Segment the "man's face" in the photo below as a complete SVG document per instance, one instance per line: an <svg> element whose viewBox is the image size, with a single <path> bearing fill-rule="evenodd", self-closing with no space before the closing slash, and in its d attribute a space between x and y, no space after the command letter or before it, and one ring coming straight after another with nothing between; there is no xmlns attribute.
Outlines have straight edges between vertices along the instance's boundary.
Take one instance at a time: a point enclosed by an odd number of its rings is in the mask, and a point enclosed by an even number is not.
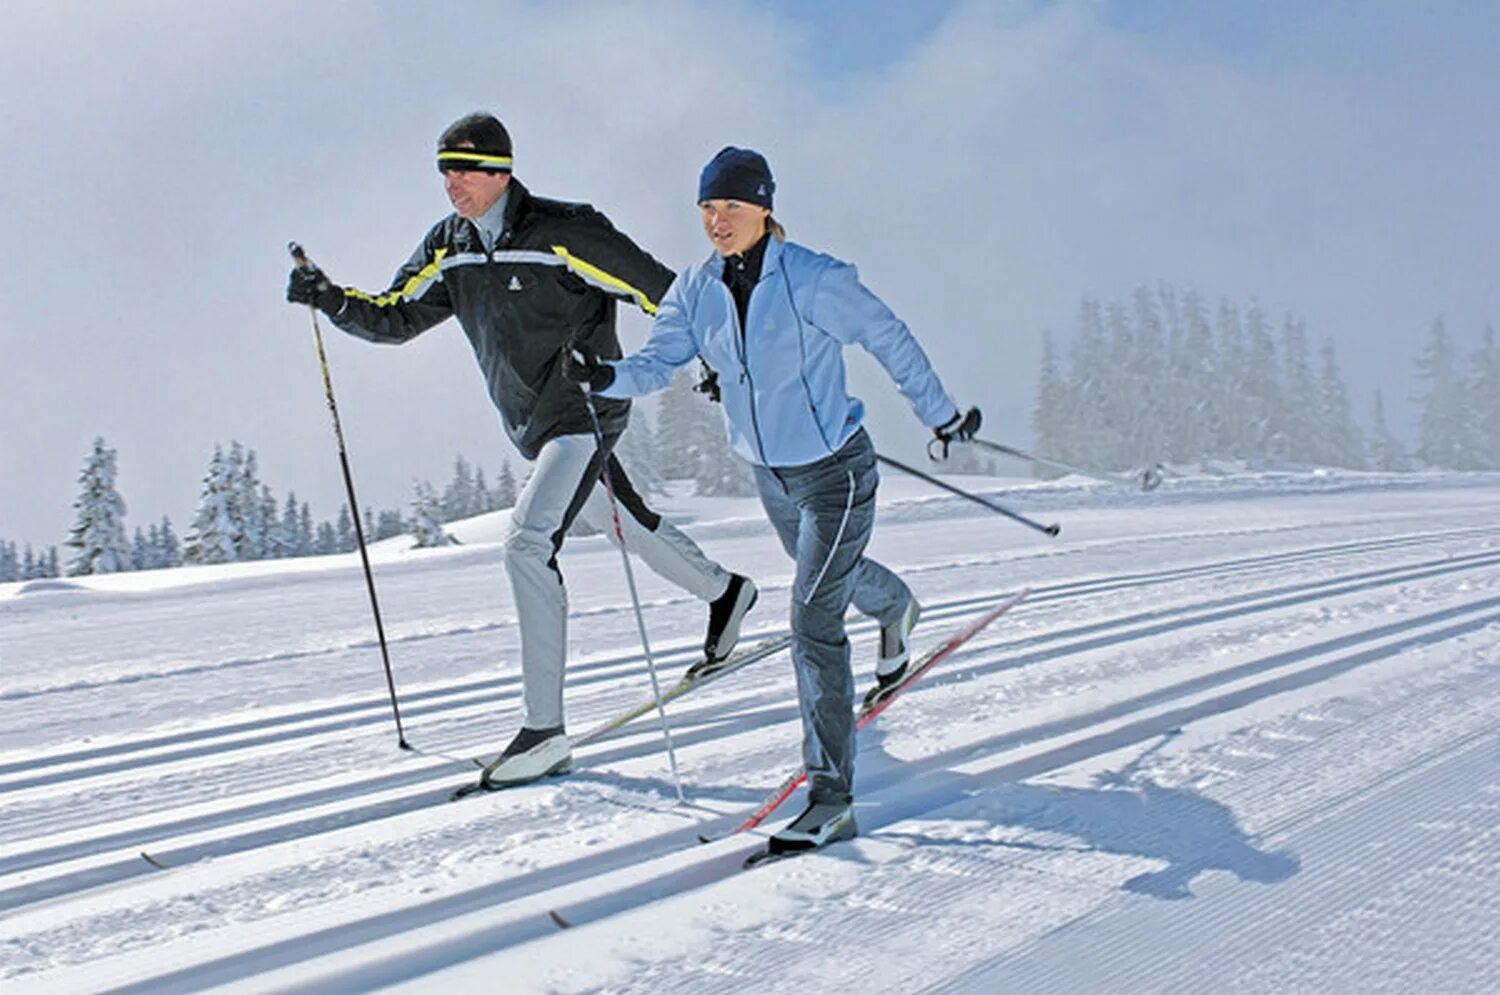
<svg viewBox="0 0 1500 995"><path fill-rule="evenodd" d="M463 218L476 219L489 210L504 193L508 186L511 174L507 172L499 172L445 168L442 173L446 193L457 214Z"/></svg>
<svg viewBox="0 0 1500 995"><path fill-rule="evenodd" d="M725 257L742 253L752 247L765 232L765 222L770 213L767 208L731 199L716 199L699 202L704 230L718 254Z"/></svg>

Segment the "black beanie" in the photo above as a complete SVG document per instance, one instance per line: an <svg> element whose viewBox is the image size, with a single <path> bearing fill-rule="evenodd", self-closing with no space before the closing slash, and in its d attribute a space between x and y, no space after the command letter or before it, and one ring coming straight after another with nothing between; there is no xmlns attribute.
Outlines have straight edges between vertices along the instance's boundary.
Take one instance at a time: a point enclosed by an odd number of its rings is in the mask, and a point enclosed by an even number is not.
<svg viewBox="0 0 1500 995"><path fill-rule="evenodd" d="M701 173L698 202L713 199L733 199L771 209L775 184L766 159L756 151L729 146L724 148L706 165Z"/></svg>
<svg viewBox="0 0 1500 995"><path fill-rule="evenodd" d="M510 136L501 122L490 113L474 112L463 117L448 127L440 137L438 144L438 168L461 168L500 172L510 172L512 168L512 145Z"/></svg>

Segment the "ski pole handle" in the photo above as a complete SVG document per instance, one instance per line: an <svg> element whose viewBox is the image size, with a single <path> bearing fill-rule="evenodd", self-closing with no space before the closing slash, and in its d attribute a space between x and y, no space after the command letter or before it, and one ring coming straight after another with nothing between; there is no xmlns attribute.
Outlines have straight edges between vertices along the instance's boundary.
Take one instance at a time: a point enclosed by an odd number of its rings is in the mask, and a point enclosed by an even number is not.
<svg viewBox="0 0 1500 995"><path fill-rule="evenodd" d="M295 241L288 242L288 250L296 265L303 268L315 268L306 255L304 249Z"/></svg>

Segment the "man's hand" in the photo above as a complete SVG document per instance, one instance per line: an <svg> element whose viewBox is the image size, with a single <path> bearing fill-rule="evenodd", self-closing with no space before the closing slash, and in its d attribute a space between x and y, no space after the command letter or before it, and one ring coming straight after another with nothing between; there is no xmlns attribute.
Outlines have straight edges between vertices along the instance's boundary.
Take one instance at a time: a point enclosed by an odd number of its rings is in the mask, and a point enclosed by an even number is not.
<svg viewBox="0 0 1500 995"><path fill-rule="evenodd" d="M336 314L344 307L345 297L343 289L331 283L323 272L310 263L293 267L290 275L286 295L288 302L313 305L331 316Z"/></svg>
<svg viewBox="0 0 1500 995"><path fill-rule="evenodd" d="M606 389L613 383L615 372L612 366L599 360L596 356L580 347L564 349L563 372L566 378L585 387L592 392Z"/></svg>

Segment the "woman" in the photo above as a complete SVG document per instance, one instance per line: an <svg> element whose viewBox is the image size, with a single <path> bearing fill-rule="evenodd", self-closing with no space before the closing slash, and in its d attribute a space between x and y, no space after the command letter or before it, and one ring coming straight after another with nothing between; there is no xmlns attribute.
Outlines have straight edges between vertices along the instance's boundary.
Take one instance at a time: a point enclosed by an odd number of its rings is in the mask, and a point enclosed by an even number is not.
<svg viewBox="0 0 1500 995"><path fill-rule="evenodd" d="M632 397L665 388L678 368L701 356L716 372L732 447L752 464L763 507L786 549L797 561L791 608L794 660L803 725L810 800L807 810L769 840L773 855L809 849L857 835L852 805L854 743L853 682L844 617L850 602L882 625L874 695L900 681L908 661L907 639L920 610L908 587L886 567L862 556L873 526L878 478L874 446L862 426L864 404L846 393L843 347L859 343L883 365L920 418L940 439L969 438L978 429L979 412L959 413L909 329L858 280L855 267L785 240L784 230L771 216L774 183L765 158L753 151L728 146L702 170L698 200L704 228L715 254L681 272L661 301L648 341L638 354L610 362L575 351L566 360L567 374L605 397Z"/></svg>

